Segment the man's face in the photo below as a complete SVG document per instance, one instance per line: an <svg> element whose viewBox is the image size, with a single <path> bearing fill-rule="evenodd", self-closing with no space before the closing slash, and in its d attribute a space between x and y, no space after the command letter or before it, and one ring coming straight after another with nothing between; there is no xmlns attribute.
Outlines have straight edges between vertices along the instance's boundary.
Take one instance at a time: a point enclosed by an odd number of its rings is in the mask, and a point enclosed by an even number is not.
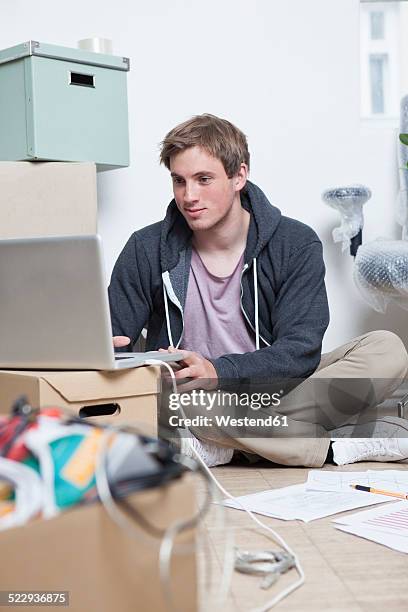
<svg viewBox="0 0 408 612"><path fill-rule="evenodd" d="M244 185L238 175L229 179L224 168L222 162L208 153L200 147L196 146L187 149L171 157L170 162L170 170L173 182L173 192L179 210L186 220L192 231L209 230L222 223L236 208L240 209L239 191Z"/></svg>

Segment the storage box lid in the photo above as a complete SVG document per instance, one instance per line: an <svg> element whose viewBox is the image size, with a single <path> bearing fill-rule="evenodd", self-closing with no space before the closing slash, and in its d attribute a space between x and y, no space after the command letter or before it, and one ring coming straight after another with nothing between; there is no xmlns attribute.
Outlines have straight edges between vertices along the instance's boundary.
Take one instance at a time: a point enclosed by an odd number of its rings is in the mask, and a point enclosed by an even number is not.
<svg viewBox="0 0 408 612"><path fill-rule="evenodd" d="M128 58L92 52L74 48L64 47L41 43L37 41L29 41L0 51L0 64L31 56L36 56L68 61L76 63L103 67L116 70L129 71L130 67L130 63Z"/></svg>
<svg viewBox="0 0 408 612"><path fill-rule="evenodd" d="M155 394L159 393L160 387L160 372L156 366L150 366L141 368L128 369L120 371L110 372L83 371L73 372L48 372L40 373L40 378L44 380L68 402L87 401Z"/></svg>
<svg viewBox="0 0 408 612"><path fill-rule="evenodd" d="M15 389L18 385L14 379L17 377L33 379L49 386L62 396L67 402L88 401L158 394L161 388L160 366L142 366L137 368L131 368L113 371L46 371L24 370L0 370L0 383L3 389L13 380ZM24 386L22 383L22 391Z"/></svg>

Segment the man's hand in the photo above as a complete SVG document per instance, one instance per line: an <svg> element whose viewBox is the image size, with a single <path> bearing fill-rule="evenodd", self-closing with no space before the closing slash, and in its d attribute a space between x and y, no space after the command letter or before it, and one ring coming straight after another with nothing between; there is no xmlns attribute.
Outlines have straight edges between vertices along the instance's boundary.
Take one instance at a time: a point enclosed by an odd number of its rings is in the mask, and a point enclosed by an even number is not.
<svg viewBox="0 0 408 612"><path fill-rule="evenodd" d="M113 339L113 344L114 348L119 348L127 346L130 342L130 338L125 336L114 336Z"/></svg>
<svg viewBox="0 0 408 612"><path fill-rule="evenodd" d="M180 386L180 390L184 391L188 391L199 388L212 389L216 388L218 377L215 369L212 363L203 357L198 353L190 351L176 349L170 346L168 349L159 349L160 352L181 353L184 359L180 362L181 368L175 374L175 379L190 379L190 381Z"/></svg>

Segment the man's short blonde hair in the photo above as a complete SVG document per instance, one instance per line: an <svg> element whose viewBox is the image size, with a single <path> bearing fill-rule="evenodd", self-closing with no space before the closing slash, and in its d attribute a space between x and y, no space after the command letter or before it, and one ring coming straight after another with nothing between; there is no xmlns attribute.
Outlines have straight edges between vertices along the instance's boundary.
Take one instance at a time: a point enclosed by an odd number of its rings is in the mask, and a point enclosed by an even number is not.
<svg viewBox="0 0 408 612"><path fill-rule="evenodd" d="M169 132L161 144L160 160L169 170L171 157L191 147L198 146L202 148L208 153L221 161L228 177L234 176L239 171L241 163L245 163L249 170L250 158L246 136L229 121L210 114L201 114L194 117L178 125Z"/></svg>

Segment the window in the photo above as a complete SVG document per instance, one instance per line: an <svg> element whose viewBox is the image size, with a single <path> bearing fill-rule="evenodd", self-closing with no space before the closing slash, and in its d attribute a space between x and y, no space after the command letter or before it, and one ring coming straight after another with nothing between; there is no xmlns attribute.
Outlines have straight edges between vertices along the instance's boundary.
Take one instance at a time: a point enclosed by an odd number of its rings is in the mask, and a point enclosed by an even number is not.
<svg viewBox="0 0 408 612"><path fill-rule="evenodd" d="M360 9L360 68L361 90L361 117L367 119L388 120L398 125L400 98L408 93L408 2L404 0L392 0L380 2L373 0L361 0Z"/></svg>
<svg viewBox="0 0 408 612"><path fill-rule="evenodd" d="M382 55L371 54L369 58L370 70L369 69L370 92L371 93L370 108L371 114L385 114L385 77L387 70L387 64L388 56L384 54Z"/></svg>
<svg viewBox="0 0 408 612"><path fill-rule="evenodd" d="M384 39L384 12L372 11L370 13L370 29L371 39L374 40Z"/></svg>

